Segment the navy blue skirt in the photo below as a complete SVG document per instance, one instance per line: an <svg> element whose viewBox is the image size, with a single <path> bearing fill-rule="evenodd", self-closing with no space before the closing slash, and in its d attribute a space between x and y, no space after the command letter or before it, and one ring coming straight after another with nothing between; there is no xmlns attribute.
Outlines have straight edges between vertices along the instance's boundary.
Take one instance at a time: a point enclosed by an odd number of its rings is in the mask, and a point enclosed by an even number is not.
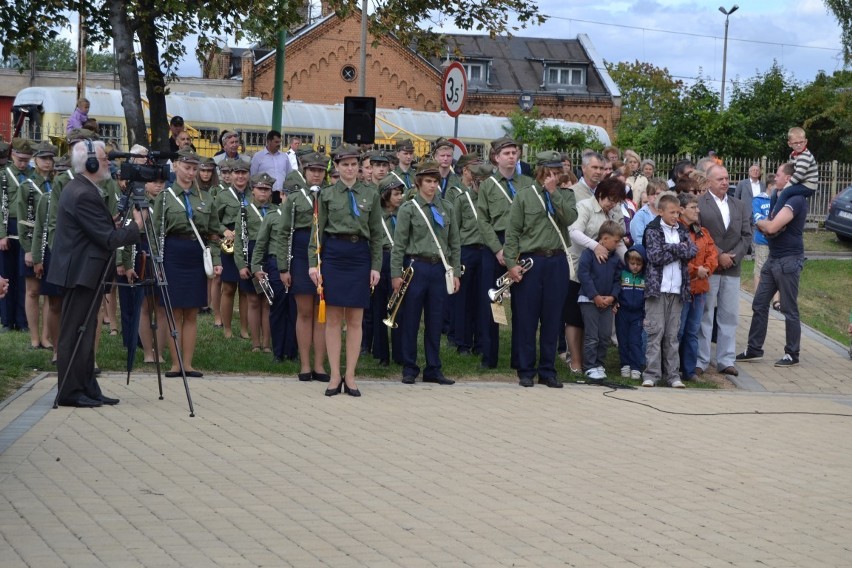
<svg viewBox="0 0 852 568"><path fill-rule="evenodd" d="M249 294L258 294L257 290L254 285L254 281L251 277L247 280L240 278L238 287L240 291ZM252 255L255 245L256 241L250 240L248 246L248 258L251 259ZM250 265L249 261L249 270L251 270Z"/></svg>
<svg viewBox="0 0 852 568"><path fill-rule="evenodd" d="M221 260L222 269L221 276L221 282L238 283L240 280L239 273L236 266L234 256L233 254L227 254L221 253Z"/></svg>
<svg viewBox="0 0 852 568"><path fill-rule="evenodd" d="M292 247L292 259L290 264L291 284L290 292L296 295L312 294L316 294L316 288L308 273L309 267L307 250L311 234L311 228L296 229L293 234Z"/></svg>
<svg viewBox="0 0 852 568"><path fill-rule="evenodd" d="M47 281L49 271L50 259L51 256L50 249L46 247L45 249L43 261L44 272L40 284L40 295L51 297L62 297L62 288Z"/></svg>
<svg viewBox="0 0 852 568"><path fill-rule="evenodd" d="M167 287L172 307L180 309L205 307L207 303L207 278L205 273L201 248L196 240L181 239L167 236L165 242L163 264L167 282Z"/></svg>
<svg viewBox="0 0 852 568"><path fill-rule="evenodd" d="M370 251L368 241L362 239L355 243L341 239L325 238L321 257L324 294L327 305L341 307L368 308L370 301L370 288L369 283L371 264Z"/></svg>
<svg viewBox="0 0 852 568"><path fill-rule="evenodd" d="M19 254L20 258L19 261L19 265L23 267L23 276L27 278L35 278L34 266L27 266L24 260L25 254L23 247L19 247Z"/></svg>

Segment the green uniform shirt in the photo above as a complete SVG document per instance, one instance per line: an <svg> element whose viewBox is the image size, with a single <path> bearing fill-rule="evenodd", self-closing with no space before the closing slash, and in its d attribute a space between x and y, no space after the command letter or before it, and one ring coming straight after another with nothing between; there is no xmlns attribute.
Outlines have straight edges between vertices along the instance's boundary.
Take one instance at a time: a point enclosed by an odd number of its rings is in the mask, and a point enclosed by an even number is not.
<svg viewBox="0 0 852 568"><path fill-rule="evenodd" d="M484 244L479 227L477 206L478 192L468 189L463 189L463 186L457 186L448 191L448 195L452 192L455 200L453 204L454 210L454 218L459 230L460 240L460 246L479 245Z"/></svg>
<svg viewBox="0 0 852 568"><path fill-rule="evenodd" d="M384 209L382 215L382 221L383 225L382 230L382 249L391 248L394 244L393 235L394 235L397 223L397 216L398 210L392 212L387 209Z"/></svg>
<svg viewBox="0 0 852 568"><path fill-rule="evenodd" d="M69 169L54 178L51 192L38 201L36 213L36 230L34 231L33 256L33 261L35 265L43 261L41 251L43 247L41 240L44 234L44 228L43 223L47 221L47 234L48 240L47 247L52 249L54 239L59 199L61 195L62 188L68 183L76 177Z"/></svg>
<svg viewBox="0 0 852 568"><path fill-rule="evenodd" d="M352 188L360 215L355 217L352 213L350 192L342 180L340 180L333 185L323 189L319 194L318 217L317 225L313 227L308 253L310 267L317 267L317 234L323 242L325 233L358 235L370 241L371 261L371 270L381 271L382 253L381 240L382 236L380 199L376 191L360 182L356 182Z"/></svg>
<svg viewBox="0 0 852 568"><path fill-rule="evenodd" d="M31 176L33 172L33 168L28 168L23 171L19 170L11 161L5 168L0 169L0 197L6 203L7 209L6 213L10 219L17 219L19 192L19 188L22 183ZM8 234L8 227L4 225L0 217L0 239L5 238ZM23 174L23 180L20 178Z"/></svg>
<svg viewBox="0 0 852 568"><path fill-rule="evenodd" d="M415 187L414 180L415 182L415 175L416 171L414 167L410 167L407 173L402 170L399 165L393 170L391 171L389 175L394 175L404 184L407 190ZM408 193L405 190L404 193Z"/></svg>
<svg viewBox="0 0 852 568"><path fill-rule="evenodd" d="M289 271L289 265L290 261L288 252L291 246L290 242L293 231L301 229L310 229L313 225L314 201L318 195L300 188L288 194L287 200L282 205L283 220L281 227L282 232L281 243L281 253L277 254L279 270L283 272Z"/></svg>
<svg viewBox="0 0 852 568"><path fill-rule="evenodd" d="M458 226L453 220L453 205L436 195L432 202L444 219L444 226L440 227L433 219L431 207L419 193L414 199L405 203L398 209L397 224L394 234L394 245L391 255L390 278L401 277L405 255L420 256L434 256L439 255L438 247L425 222L430 222L448 263L454 270L456 275L460 275L460 247ZM426 219L416 210L419 206L427 218Z"/></svg>
<svg viewBox="0 0 852 568"><path fill-rule="evenodd" d="M560 230L558 231L548 219L546 208L545 190L537 185L533 185L518 192L510 211L504 246L504 258L507 268L513 268L517 263L518 257L523 253L545 250L556 250L565 251L559 234L566 225L566 218L563 197L557 190L550 195L554 211L553 219Z"/></svg>
<svg viewBox="0 0 852 568"><path fill-rule="evenodd" d="M37 205L47 190L45 183L47 180L36 172L32 172L31 176L18 187L18 195L16 207L16 213L12 216L17 217L18 225L19 242L22 249L25 253L32 251L37 211ZM34 225L28 226L21 224L25 221Z"/></svg>
<svg viewBox="0 0 852 568"><path fill-rule="evenodd" d="M282 229L283 221L283 215L282 208L286 207L283 203L282 206L275 209L265 216L262 223L256 238L255 246L252 253L250 270L253 274L259 271L263 270L263 262L267 255L271 255L276 257L278 264L279 272L286 272L281 268L282 264L285 260L286 252L282 252L282 247L283 233ZM270 279L279 277L278 274L269 275Z"/></svg>
<svg viewBox="0 0 852 568"><path fill-rule="evenodd" d="M270 202L263 206L251 199L246 209L247 233L249 241L256 241L264 219L270 213L278 208ZM238 271L248 266L247 260L243 251L248 249L248 243L244 243L242 237L242 233L238 230L235 237L234 254L234 258Z"/></svg>
<svg viewBox="0 0 852 568"><path fill-rule="evenodd" d="M175 185L170 188L164 190L156 199L154 211L154 226L158 238L163 238L173 234L180 235L195 235L185 209L183 190L179 185ZM193 221L198 232L205 242L218 234L216 218L209 195L193 186L190 191L190 202L193 212ZM211 250L214 266L221 266L219 247L211 246ZM163 251L163 255L168 254L167 246Z"/></svg>
<svg viewBox="0 0 852 568"><path fill-rule="evenodd" d="M496 233L506 230L508 225L508 217L512 202L512 193L509 187L509 180L496 171L493 175L481 182L477 204L479 211L479 216L478 220L484 244L495 254L503 248ZM533 184L533 179L516 173L511 180L516 193Z"/></svg>
<svg viewBox="0 0 852 568"><path fill-rule="evenodd" d="M558 188L555 193L559 193L562 199L562 206L564 218L564 223L559 225L564 238L569 247L572 245L568 231L568 227L576 221L578 214L576 203L576 197L574 192L569 188Z"/></svg>
<svg viewBox="0 0 852 568"><path fill-rule="evenodd" d="M458 194L450 190L454 187L463 187L462 180L458 175L451 171L447 177L439 179L439 189L442 199L454 204L455 202L455 198Z"/></svg>
<svg viewBox="0 0 852 568"><path fill-rule="evenodd" d="M215 199L213 206L221 226L217 227L215 231L222 235L226 229L232 230L237 233L241 233L241 214L240 210L242 201L248 202L251 197L250 187L247 185L242 195L234 186L220 190Z"/></svg>

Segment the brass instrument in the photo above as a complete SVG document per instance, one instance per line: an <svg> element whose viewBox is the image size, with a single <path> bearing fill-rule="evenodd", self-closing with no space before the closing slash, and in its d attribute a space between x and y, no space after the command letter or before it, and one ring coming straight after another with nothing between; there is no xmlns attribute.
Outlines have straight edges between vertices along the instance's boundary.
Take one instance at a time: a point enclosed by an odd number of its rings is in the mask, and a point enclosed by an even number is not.
<svg viewBox="0 0 852 568"><path fill-rule="evenodd" d="M460 277L464 276L466 268L465 269L465 265L461 264L460 267L460 272L459 277Z"/></svg>
<svg viewBox="0 0 852 568"><path fill-rule="evenodd" d="M502 303L503 297L514 282L512 280L509 276L509 272L508 271L496 280L496 288L488 289L488 297L492 303ZM521 268L521 274L524 274L532 268L534 263L531 258L526 258L517 263Z"/></svg>
<svg viewBox="0 0 852 568"><path fill-rule="evenodd" d="M221 241L220 246L221 252L225 254L232 255L234 252L234 238L226 238Z"/></svg>
<svg viewBox="0 0 852 568"><path fill-rule="evenodd" d="M388 301L387 307L388 317L382 321L387 326L392 329L396 329L398 325L395 321L397 314L414 274L413 266L410 266L402 271L402 283L398 291L392 294Z"/></svg>
<svg viewBox="0 0 852 568"><path fill-rule="evenodd" d="M269 305L272 306L273 304L275 294L269 282L269 277L265 274L258 278L254 278L256 286L259 290L265 297Z"/></svg>

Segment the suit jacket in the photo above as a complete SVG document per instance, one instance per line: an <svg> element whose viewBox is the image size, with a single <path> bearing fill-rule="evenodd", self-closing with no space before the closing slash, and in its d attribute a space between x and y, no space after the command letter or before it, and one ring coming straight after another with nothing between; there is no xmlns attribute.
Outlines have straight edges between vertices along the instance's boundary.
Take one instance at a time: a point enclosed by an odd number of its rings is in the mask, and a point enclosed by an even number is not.
<svg viewBox="0 0 852 568"><path fill-rule="evenodd" d="M713 195L709 191L699 197L700 224L710 235L715 243L718 253L729 253L735 255L734 264L727 271L719 265L713 274L740 277L741 263L748 252L752 239L752 218L751 211L742 200L736 198L728 197L731 220L727 229L725 229L721 213Z"/></svg>
<svg viewBox="0 0 852 568"><path fill-rule="evenodd" d="M112 252L119 247L136 243L140 239L138 227L134 222L123 228L116 228L111 215L96 186L83 175L79 175L63 187L57 211L54 245L51 250L51 261L48 273L48 282L66 288L78 286L94 289L99 285Z"/></svg>
<svg viewBox="0 0 852 568"><path fill-rule="evenodd" d="M751 211L753 196L751 185L751 181L748 177L739 182L736 187L734 194L734 197L743 201L746 205L748 210ZM760 192L766 192L766 185L762 180L760 183Z"/></svg>

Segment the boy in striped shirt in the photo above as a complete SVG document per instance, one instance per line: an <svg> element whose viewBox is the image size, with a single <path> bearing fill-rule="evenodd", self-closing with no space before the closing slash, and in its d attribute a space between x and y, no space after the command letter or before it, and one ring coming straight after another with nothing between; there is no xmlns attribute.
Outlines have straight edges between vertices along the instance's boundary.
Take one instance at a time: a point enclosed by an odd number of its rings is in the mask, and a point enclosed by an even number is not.
<svg viewBox="0 0 852 568"><path fill-rule="evenodd" d="M801 195L806 198L813 196L818 188L819 175L817 163L814 156L807 147L807 140L805 130L800 127L791 127L788 132L788 146L793 150L790 156L790 160L794 165L795 170L783 192L773 193L772 198L770 219L774 217L783 207L786 202L792 197ZM777 197L778 193L782 193L780 199Z"/></svg>

